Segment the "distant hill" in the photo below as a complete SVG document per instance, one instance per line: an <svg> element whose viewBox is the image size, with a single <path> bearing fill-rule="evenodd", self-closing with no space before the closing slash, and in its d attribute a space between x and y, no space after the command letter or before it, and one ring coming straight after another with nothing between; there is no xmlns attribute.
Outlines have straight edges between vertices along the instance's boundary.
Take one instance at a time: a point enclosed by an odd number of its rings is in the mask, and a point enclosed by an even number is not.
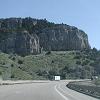
<svg viewBox="0 0 100 100"><path fill-rule="evenodd" d="M36 19L28 17L26 18L14 18L0 19L0 49L2 52L10 54L11 53L21 55L23 56L31 54L38 54L42 52L43 51L66 51L77 50L90 49L90 44L89 46L88 38L87 34L83 31L73 26L71 26L64 24L57 24L50 22L49 22L45 19Z"/></svg>

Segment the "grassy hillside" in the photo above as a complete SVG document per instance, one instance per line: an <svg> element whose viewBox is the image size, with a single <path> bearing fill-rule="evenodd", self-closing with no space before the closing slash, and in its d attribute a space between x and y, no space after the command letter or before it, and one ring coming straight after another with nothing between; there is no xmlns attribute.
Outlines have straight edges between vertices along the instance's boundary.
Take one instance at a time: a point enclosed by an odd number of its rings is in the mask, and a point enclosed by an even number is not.
<svg viewBox="0 0 100 100"><path fill-rule="evenodd" d="M3 79L5 80L6 79L12 79L10 78L15 79L32 79L32 76L25 71L22 70L18 67L20 66L15 60L18 60L16 58L18 57L16 57L14 61L14 58L12 55L10 55L2 53L0 53L0 74L1 74Z"/></svg>
<svg viewBox="0 0 100 100"><path fill-rule="evenodd" d="M61 75L61 78L64 79L75 78L73 79L80 78L91 78L92 75L99 75L100 70L98 70L99 66L98 68L99 62L97 63L96 64L97 60L97 59L94 58L94 54L99 60L99 56L97 57L96 53L98 53L97 51L93 50L89 51L64 51L66 52L61 51L57 52L55 51L43 52L42 54L36 55L31 55L23 57L21 57L17 55L12 54L8 55L9 54L0 53L0 74L2 74L3 79L52 79L54 75ZM95 52L95 53L92 52L96 51Z"/></svg>

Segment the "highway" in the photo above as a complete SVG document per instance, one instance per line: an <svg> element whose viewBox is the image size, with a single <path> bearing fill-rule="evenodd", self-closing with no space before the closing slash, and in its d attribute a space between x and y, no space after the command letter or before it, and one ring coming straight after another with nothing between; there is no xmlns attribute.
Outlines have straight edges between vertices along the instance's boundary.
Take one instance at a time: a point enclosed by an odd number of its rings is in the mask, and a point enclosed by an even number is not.
<svg viewBox="0 0 100 100"><path fill-rule="evenodd" d="M8 85L1 85L0 88L0 100L100 100L86 95L84 94L79 93L66 87L66 83L67 85L69 81L46 81L42 82L35 82L26 84L22 84Z"/></svg>

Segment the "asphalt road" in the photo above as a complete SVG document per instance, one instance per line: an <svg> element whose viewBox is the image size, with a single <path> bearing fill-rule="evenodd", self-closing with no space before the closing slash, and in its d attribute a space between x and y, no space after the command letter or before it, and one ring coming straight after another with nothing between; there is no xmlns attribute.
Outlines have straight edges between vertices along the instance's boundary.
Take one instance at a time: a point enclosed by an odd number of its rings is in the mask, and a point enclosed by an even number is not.
<svg viewBox="0 0 100 100"><path fill-rule="evenodd" d="M85 95L86 94L83 94L79 93L75 91L71 90L66 87L66 83L67 85L68 81L48 81L46 82L39 82L24 84L7 85L4 85L0 86L0 100L100 100L95 98Z"/></svg>

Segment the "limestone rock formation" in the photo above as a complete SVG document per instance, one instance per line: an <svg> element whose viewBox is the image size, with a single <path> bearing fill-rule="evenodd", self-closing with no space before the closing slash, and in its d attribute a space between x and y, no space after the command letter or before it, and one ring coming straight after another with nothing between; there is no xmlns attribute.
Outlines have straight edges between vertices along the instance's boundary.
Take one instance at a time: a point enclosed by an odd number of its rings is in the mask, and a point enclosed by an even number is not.
<svg viewBox="0 0 100 100"><path fill-rule="evenodd" d="M0 44L0 50L6 53L10 53L22 55L23 56L31 54L35 54L39 53L39 40L37 36L35 35L31 35L26 31L22 31L24 32L14 33L9 33L9 34L6 38L6 39L1 41Z"/></svg>
<svg viewBox="0 0 100 100"><path fill-rule="evenodd" d="M0 49L2 52L9 53L15 53L21 55L37 54L40 53L41 50L39 49L43 48L43 50L48 51L48 50L57 51L75 50L89 49L90 47L88 40L88 36L87 35L84 31L80 30L77 28L73 26L71 26L64 24L56 24L48 22L46 19L40 19L42 20L34 19L29 17L27 18L16 18L0 19Z"/></svg>
<svg viewBox="0 0 100 100"><path fill-rule="evenodd" d="M89 49L90 47L88 42L88 38L87 34L86 34L81 30L80 30L75 27L70 27L66 25L59 25L57 26L53 29L49 28L44 30L43 31L40 35L39 33L40 45L40 46L44 48L46 50L60 51L71 50L77 50L86 49L84 48Z"/></svg>

